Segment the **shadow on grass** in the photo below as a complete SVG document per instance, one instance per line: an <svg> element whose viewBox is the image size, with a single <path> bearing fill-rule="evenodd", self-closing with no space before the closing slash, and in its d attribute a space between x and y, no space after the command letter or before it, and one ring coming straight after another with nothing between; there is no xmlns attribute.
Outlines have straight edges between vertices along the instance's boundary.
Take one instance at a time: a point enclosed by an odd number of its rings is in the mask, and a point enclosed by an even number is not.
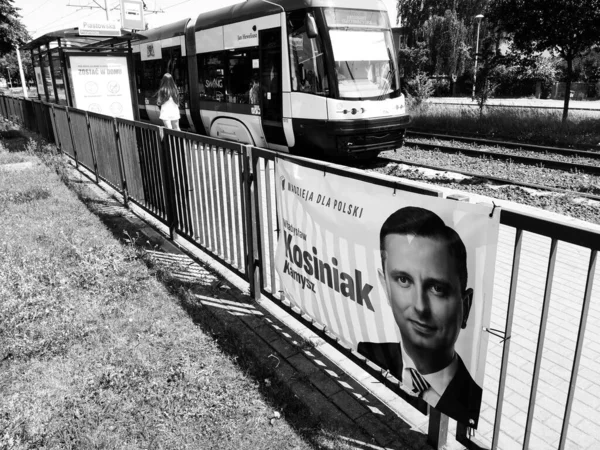
<svg viewBox="0 0 600 450"><path fill-rule="evenodd" d="M196 325L213 338L223 352L236 362L240 370L256 381L260 394L275 411L281 411L280 416L271 418L271 424L276 425L276 420L285 420L309 443L316 448L349 449L378 449L378 443L386 443L386 448L395 449L410 448L414 449L429 448L424 434L414 431L394 413L382 404L350 377L320 356L313 346L284 327L276 324L248 297L217 275L205 269L202 264L181 253L170 253L163 250L164 238L151 238L143 234L143 223L113 198L101 198L85 186L93 181L84 177L68 175L73 167L54 161L51 165L63 180L92 212L97 215L118 240L133 250L132 254L144 262L152 273L174 296ZM303 371L289 364L289 357L303 358L312 363L312 369ZM347 412L343 402L339 403L344 413L328 398L333 393L345 397L355 410ZM316 370L320 370L323 385L335 390L328 393L318 391L312 384ZM318 366L327 366L327 376ZM273 340L278 340L278 346L273 344Z"/></svg>
<svg viewBox="0 0 600 450"><path fill-rule="evenodd" d="M281 411L281 419L286 421L308 442L316 448L355 449L373 449L377 444L376 440L357 426L321 394L316 393L309 380L309 375L294 368L278 355L265 339L255 332L257 328L271 328L271 335L278 334L283 341L287 352L301 354L315 362L317 352L311 352L311 344L294 335L291 331L274 324L255 303L217 275L206 270L187 255L167 253L161 250L159 242L143 235L141 228L126 218L130 213L116 201L90 198L79 188L78 195L88 208L102 220L116 238L126 245L135 246L139 258L144 261L153 274L177 299L180 305L198 326L215 340L223 352L233 359L241 370L257 382L261 394L275 411ZM380 414L380 419L393 425L404 432L397 435L399 443L385 445L391 449L411 448L428 448L423 434L411 431L405 423L347 376L330 364L328 371L332 377L329 383L340 386L352 397L363 405L363 414ZM320 358L318 364L324 364Z"/></svg>

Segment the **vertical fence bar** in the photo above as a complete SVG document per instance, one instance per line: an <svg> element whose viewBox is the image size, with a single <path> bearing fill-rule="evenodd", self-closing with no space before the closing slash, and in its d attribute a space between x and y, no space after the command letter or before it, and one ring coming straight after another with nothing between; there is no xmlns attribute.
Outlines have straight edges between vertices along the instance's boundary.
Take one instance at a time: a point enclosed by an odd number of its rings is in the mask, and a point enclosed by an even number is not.
<svg viewBox="0 0 600 450"><path fill-rule="evenodd" d="M575 352L565 411L559 444L559 450L563 450L565 446L572 405L575 392L579 366L583 345L589 309L594 281L594 277L596 266L597 250L591 250L590 259L582 308Z"/></svg>
<svg viewBox="0 0 600 450"><path fill-rule="evenodd" d="M91 124L90 124L88 112L86 111L85 113L85 117L88 134L93 163L96 182L97 185L99 182L98 167L96 154L95 150L94 141L92 137L91 128Z"/></svg>
<svg viewBox="0 0 600 450"><path fill-rule="evenodd" d="M256 189L254 183L255 176L253 170L255 157L251 146L245 145L242 150L243 162L244 207L245 219L245 231L247 246L246 264L247 278L250 284L250 292L252 297L256 300L260 298L260 275L257 269L256 249L258 245L254 237L257 225L256 221L256 217L253 213L253 205L256 195Z"/></svg>
<svg viewBox="0 0 600 450"><path fill-rule="evenodd" d="M262 185L260 171L260 159L253 150L251 161L252 161L253 181L254 192L253 193L253 218L252 222L254 239L253 247L255 252L255 257L254 264L258 272L254 275L257 277L257 283L256 290L259 297L264 285L264 256L263 241L261 231L261 223L262 217L261 213L262 209L262 201L261 197L262 191Z"/></svg>
<svg viewBox="0 0 600 450"><path fill-rule="evenodd" d="M59 134L58 133L58 128L56 124L56 116L54 106L52 103L49 107L51 111L51 120L52 128L55 138L55 143L59 152L63 153L62 149L62 145Z"/></svg>
<svg viewBox="0 0 600 450"><path fill-rule="evenodd" d="M266 206L267 211L266 212L267 217L266 220L266 228L268 235L268 247L269 249L264 257L268 256L269 260L270 284L271 293L275 295L276 289L276 273L274 260L275 251L273 237L274 232L273 221L273 208L271 196L272 191L271 170L272 165L274 171L274 160L264 159L265 165L265 184Z"/></svg>
<svg viewBox="0 0 600 450"><path fill-rule="evenodd" d="M221 254L221 235L219 232L219 228L217 225L219 218L217 204L218 200L217 195L218 186L217 181L216 156L219 151L219 147L213 146L208 156L208 166L210 169L210 176L209 180L210 186L209 192L210 198L211 222L213 229L213 249L215 249L217 254Z"/></svg>
<svg viewBox="0 0 600 450"><path fill-rule="evenodd" d="M74 157L76 166L76 168L79 168L78 156L75 141L73 135L71 120L70 115L70 111L68 106L65 106L65 109L66 113L69 132L70 135L73 152Z"/></svg>
<svg viewBox="0 0 600 450"><path fill-rule="evenodd" d="M261 162L264 162L266 167L266 158L257 158L255 164L253 164L254 174L256 206L255 212L256 216L257 226L256 232L257 236L257 244L259 269L260 273L260 290L264 289L266 284L265 275L267 273L266 260L266 255L269 253L265 247L266 239L263 239L264 211L265 207L263 201L264 190L263 187L264 183L261 173Z"/></svg>
<svg viewBox="0 0 600 450"><path fill-rule="evenodd" d="M209 246L213 251L217 246L217 241L215 231L215 226L216 221L215 218L213 190L214 174L212 163L212 155L215 151L213 145L211 145L204 154L205 176L206 195L207 205L207 231L209 239Z"/></svg>
<svg viewBox="0 0 600 450"><path fill-rule="evenodd" d="M167 223L169 230L170 240L174 239L175 222L174 205L174 195L171 172L172 173L170 154L169 156L167 139L164 134L164 130L161 126L158 130L158 134L155 135L157 140L156 144L161 157L161 172L165 196L165 200Z"/></svg>
<svg viewBox="0 0 600 450"><path fill-rule="evenodd" d="M120 134L117 123L117 119L113 117L113 127L115 139L115 143L118 162L118 167L121 180L122 188L122 192L125 206L129 209L129 203L127 183L124 167Z"/></svg>
<svg viewBox="0 0 600 450"><path fill-rule="evenodd" d="M140 173L143 181L142 191L145 198L146 203L152 205L155 211L166 211L164 188L163 184L167 182L162 175L161 168L162 142L160 139L160 134L146 129L139 129L139 144L137 141L137 133L136 136L136 146L143 162ZM153 132L154 140L150 137Z"/></svg>
<svg viewBox="0 0 600 450"><path fill-rule="evenodd" d="M508 302L505 330L505 336L507 337L504 341L503 346L502 359L499 378L499 384L496 410L493 433L491 449L496 450L498 445L503 406L510 345L510 338L512 331L513 318L514 314L516 293L520 266L520 260L522 245L523 233L523 229L516 229L515 243Z"/></svg>
<svg viewBox="0 0 600 450"><path fill-rule="evenodd" d="M208 175L208 170L205 163L205 155L207 152L207 143L202 143L198 151L198 161L201 177L198 181L199 186L200 210L200 218L201 240L202 244L209 249L210 236L209 231L210 229L208 220L209 214L207 208L208 202L206 182Z"/></svg>
<svg viewBox="0 0 600 450"><path fill-rule="evenodd" d="M428 442L436 450L443 448L447 442L449 418L434 408L429 408Z"/></svg>
<svg viewBox="0 0 600 450"><path fill-rule="evenodd" d="M189 167L190 179L190 206L192 211L191 224L194 231L192 238L195 240L200 240L199 205L199 195L200 191L199 182L201 175L198 164L198 145L196 141L188 140L188 149L190 165Z"/></svg>
<svg viewBox="0 0 600 450"><path fill-rule="evenodd" d="M224 174L224 189L225 193L224 197L226 202L225 208L227 223L226 235L227 249L226 257L225 259L235 266L235 246L234 242L235 230L233 224L233 208L232 203L234 199L231 185L233 176L232 175L232 166L230 161L233 156L233 149L227 149L223 154L224 162L223 166Z"/></svg>
<svg viewBox="0 0 600 450"><path fill-rule="evenodd" d="M217 222L215 225L218 231L218 236L220 244L218 254L224 259L226 259L225 255L227 254L227 245L225 225L225 212L224 205L225 201L224 194L224 181L222 162L223 155L226 150L223 146L219 146L215 154L215 178L216 188L215 192L216 198L216 214Z"/></svg>
<svg viewBox="0 0 600 450"><path fill-rule="evenodd" d="M242 183L241 183L240 178L242 173L241 162L241 156L239 151L231 155L233 159L232 164L232 178L234 197L234 207L233 205L235 227L242 241L236 239L236 251L238 267L243 268L245 264L242 256L242 252L246 247L246 236L244 232L243 217L243 196L240 195Z"/></svg>
<svg viewBox="0 0 600 450"><path fill-rule="evenodd" d="M193 223L192 197L193 191L192 170L191 172L192 163L190 146L190 142L184 137L178 137L181 147L181 151L183 164L182 169L183 173L184 191L184 210L187 234L192 239L194 238L195 230Z"/></svg>
<svg viewBox="0 0 600 450"><path fill-rule="evenodd" d="M182 155L180 150L179 140L167 132L165 134L170 149L169 153L171 158L173 172L174 186L175 186L174 193L176 212L176 219L175 228L177 232L182 232L182 234L186 234L185 229L186 224L185 223L183 199L185 195L184 182L183 184Z"/></svg>
<svg viewBox="0 0 600 450"><path fill-rule="evenodd" d="M535 360L532 380L531 391L523 444L523 449L527 450L529 446L529 442L531 434L531 428L533 420L539 375L544 345L545 334L547 323L554 271L557 251L557 240L552 238L550 253L550 257L547 272L543 305Z"/></svg>

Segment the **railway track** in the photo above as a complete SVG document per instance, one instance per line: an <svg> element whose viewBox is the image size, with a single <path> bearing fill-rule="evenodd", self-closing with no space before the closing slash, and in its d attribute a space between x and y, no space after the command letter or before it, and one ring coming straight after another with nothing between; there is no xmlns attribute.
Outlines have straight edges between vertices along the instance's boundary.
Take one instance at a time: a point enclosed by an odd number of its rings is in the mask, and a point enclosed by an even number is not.
<svg viewBox="0 0 600 450"><path fill-rule="evenodd" d="M479 145L496 146L541 152L546 152L560 154L568 156L580 156L584 157L590 154L596 154L600 159L600 146L584 146L585 150L582 148L568 148L530 144L518 142L488 139L466 136L459 136L444 134L426 132L418 130L413 130L409 129L407 132L407 137L447 140L475 144Z"/></svg>
<svg viewBox="0 0 600 450"><path fill-rule="evenodd" d="M496 177L481 173L462 170L440 166L424 164L400 158L393 158L380 156L373 162L373 166L387 165L388 163L401 164L416 167L429 169L441 172L450 172L460 174L471 178L475 180L479 179L484 180L497 184L509 185L538 190L539 191L545 191L554 192L562 194L575 195L583 198L600 202L600 195L577 191L556 187L518 181L507 178ZM469 184L475 184L472 180Z"/></svg>
<svg viewBox="0 0 600 450"><path fill-rule="evenodd" d="M455 154L460 153L469 156L484 158L490 158L502 161L508 161L569 172L580 173L585 173L593 175L600 175L600 152L530 145L478 139L456 137L443 135L443 139L451 140L481 145L493 145L505 148L517 148L530 152L536 152L547 154L551 153L576 159L584 159L589 163L581 163L565 161L537 156L526 156L518 153L483 150L433 143L417 142L408 140L404 145L411 147L434 150L446 153ZM425 133L413 133L409 135L425 138L442 138L442 136Z"/></svg>

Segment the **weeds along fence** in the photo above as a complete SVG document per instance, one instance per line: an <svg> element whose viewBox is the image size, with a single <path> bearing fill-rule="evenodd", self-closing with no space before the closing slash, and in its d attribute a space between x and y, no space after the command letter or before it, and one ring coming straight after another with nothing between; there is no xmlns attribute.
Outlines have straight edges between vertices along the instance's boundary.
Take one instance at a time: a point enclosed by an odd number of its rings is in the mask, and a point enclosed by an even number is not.
<svg viewBox="0 0 600 450"><path fill-rule="evenodd" d="M408 396L378 368L339 343L337 338L282 300L274 260L278 232L275 196L274 162L276 156L322 171L396 189L439 197L440 191L301 158L244 145L37 101L0 96L0 114L5 118L19 123L50 141L98 181L102 180L121 193L126 204L134 203L169 227L171 237L180 236L211 256L249 282L253 297L265 296L277 303L423 413L429 414L428 440L436 449L445 446L448 434L448 418L427 407L425 403ZM600 292L594 281L600 238L599 228L572 225L566 220L556 223L540 215L503 208L501 212L501 225L490 333L498 340L489 342L480 426L475 437L463 425L456 428L456 439L469 448L580 448L581 436L594 444L594 420L600 421L600 399L595 378L600 369L600 320L600 308ZM582 426L586 419L592 426Z"/></svg>

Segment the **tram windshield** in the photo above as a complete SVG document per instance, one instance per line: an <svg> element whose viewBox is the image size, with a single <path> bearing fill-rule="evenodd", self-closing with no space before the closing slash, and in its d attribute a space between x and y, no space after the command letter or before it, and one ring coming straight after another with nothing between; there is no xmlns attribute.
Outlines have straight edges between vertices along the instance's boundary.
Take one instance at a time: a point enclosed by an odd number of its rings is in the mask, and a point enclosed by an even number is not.
<svg viewBox="0 0 600 450"><path fill-rule="evenodd" d="M398 80L391 34L386 13L381 11L373 11L330 8L326 8L325 14L332 46L336 82L338 86L340 98L347 99L379 99L391 97L398 95Z"/></svg>

